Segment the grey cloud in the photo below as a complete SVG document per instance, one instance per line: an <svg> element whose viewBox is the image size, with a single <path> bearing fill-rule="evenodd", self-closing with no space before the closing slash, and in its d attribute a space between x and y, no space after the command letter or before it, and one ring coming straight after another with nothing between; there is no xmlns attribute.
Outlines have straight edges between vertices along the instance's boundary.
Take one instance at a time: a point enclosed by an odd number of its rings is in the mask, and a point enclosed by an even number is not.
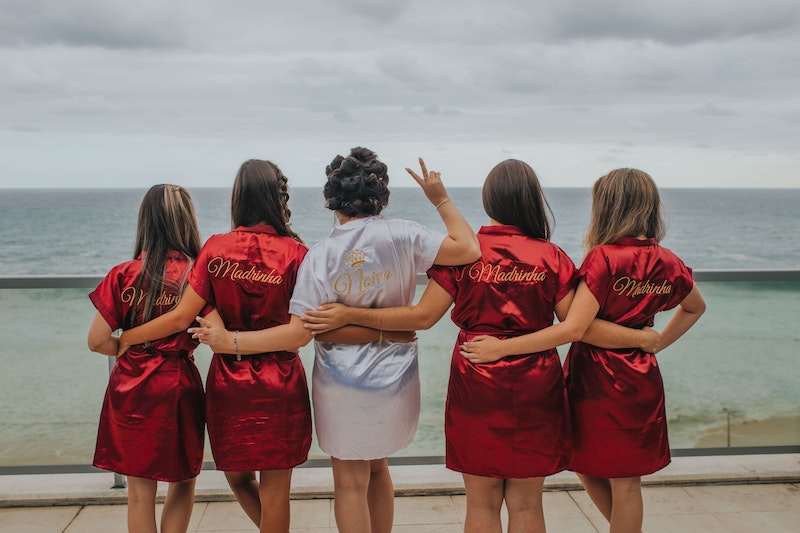
<svg viewBox="0 0 800 533"><path fill-rule="evenodd" d="M184 38L180 22L180 10L173 4L156 0L131 0L127 1L109 0L101 2L89 0L73 0L68 2L57 0L5 0L0 8L0 46L43 46L60 44L79 47L90 46L114 49L150 49L173 48L183 44Z"/></svg>
<svg viewBox="0 0 800 533"><path fill-rule="evenodd" d="M725 108L721 108L716 105L712 103L708 103L697 111L700 115L716 117L726 117L735 116L738 114L735 110Z"/></svg>
<svg viewBox="0 0 800 533"><path fill-rule="evenodd" d="M68 114L72 114L80 116L89 115L99 115L111 113L115 110L103 95L87 95L85 96L78 96L61 102L57 102L53 107L53 111L57 113Z"/></svg>
<svg viewBox="0 0 800 533"><path fill-rule="evenodd" d="M459 116L462 114L459 110L451 108L440 108L439 106L430 104L423 108L423 113L428 115L441 116Z"/></svg>
<svg viewBox="0 0 800 533"><path fill-rule="evenodd" d="M403 13L407 6L408 2L396 0L341 0L345 10L343 14L346 16L359 16L366 17L382 25L392 23Z"/></svg>
<svg viewBox="0 0 800 533"><path fill-rule="evenodd" d="M731 2L727 0L706 0L699 2L692 0L673 0L669 2L654 0L622 0L586 2L578 0L563 0L554 5L552 24L545 29L551 37L562 39L595 39L652 40L673 45L685 45L699 42L734 39L751 36L765 36L797 28L800 21L800 16L794 0L764 0L757 2Z"/></svg>
<svg viewBox="0 0 800 533"><path fill-rule="evenodd" d="M435 73L415 55L406 53L389 53L382 55L376 59L376 64L380 72L391 79L410 87L423 88L433 88L441 84L443 80L441 76Z"/></svg>

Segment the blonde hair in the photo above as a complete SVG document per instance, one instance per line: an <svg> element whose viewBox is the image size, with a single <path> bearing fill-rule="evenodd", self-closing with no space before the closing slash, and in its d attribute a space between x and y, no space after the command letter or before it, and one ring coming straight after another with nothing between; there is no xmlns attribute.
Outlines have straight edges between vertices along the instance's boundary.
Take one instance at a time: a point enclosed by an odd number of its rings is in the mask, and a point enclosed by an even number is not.
<svg viewBox="0 0 800 533"><path fill-rule="evenodd" d="M196 258L202 245L194 208L191 198L187 190L181 186L169 184L158 184L150 188L142 201L139 212L133 258L137 258L144 251L142 271L136 282L137 290L147 290L141 322L137 321L135 307L127 319L127 327L132 327L150 320L156 298L169 283L165 278L165 268L169 251L179 252L191 262ZM184 278L175 289L179 295L185 284Z"/></svg>
<svg viewBox="0 0 800 533"><path fill-rule="evenodd" d="M642 235L648 238L654 238L658 241L664 238L665 228L661 212L659 191L654 181L646 172L637 169L624 168L613 170L596 181L592 190L592 209L590 221L584 241L587 250L599 245L613 243L624 237L636 237Z"/></svg>

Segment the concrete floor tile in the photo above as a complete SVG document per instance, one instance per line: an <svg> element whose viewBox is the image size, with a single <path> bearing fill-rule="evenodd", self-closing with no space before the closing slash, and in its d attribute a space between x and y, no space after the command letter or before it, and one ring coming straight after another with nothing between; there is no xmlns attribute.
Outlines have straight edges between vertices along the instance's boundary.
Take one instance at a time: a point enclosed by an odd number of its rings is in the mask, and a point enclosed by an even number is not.
<svg viewBox="0 0 800 533"><path fill-rule="evenodd" d="M542 499L544 514L546 519L559 520L582 519L586 517L574 500L570 497L569 493L563 492L544 492Z"/></svg>
<svg viewBox="0 0 800 533"><path fill-rule="evenodd" d="M788 510L786 511L773 511L757 512L735 513L722 513L715 516L717 520L723 524L724 530L733 533L749 533L756 532L783 533L797 533L800 522L800 511L796 510Z"/></svg>
<svg viewBox="0 0 800 533"><path fill-rule="evenodd" d="M451 496L426 496L424 497L405 497L395 498L395 516L394 521L395 525L459 523L459 518Z"/></svg>
<svg viewBox="0 0 800 533"><path fill-rule="evenodd" d="M298 528L329 528L335 526L335 519L333 515L333 511L332 500L324 499L318 500L291 500L291 527L293 532Z"/></svg>
<svg viewBox="0 0 800 533"><path fill-rule="evenodd" d="M681 487L644 487L642 492L643 496L644 510L645 515L662 515L685 514L706 513L708 511L694 499Z"/></svg>
<svg viewBox="0 0 800 533"><path fill-rule="evenodd" d="M686 533L704 533L725 531L723 524L718 521L715 516L711 514L663 515L644 515L643 530L649 533L673 533L677 532Z"/></svg>
<svg viewBox="0 0 800 533"><path fill-rule="evenodd" d="M642 478L643 483L668 483L685 482L690 483L694 480L701 478L710 482L721 481L733 481L741 479L754 479L753 473L745 468L732 456L703 456L699 457L679 457L660 471Z"/></svg>
<svg viewBox="0 0 800 533"><path fill-rule="evenodd" d="M199 532L243 530L254 531L254 525L247 516L237 502L212 502L207 504L205 511L202 516L197 531Z"/></svg>
<svg viewBox="0 0 800 533"><path fill-rule="evenodd" d="M580 490L578 491L569 491L568 493L578 507L582 514L591 520L594 525L596 519L605 523L605 519L584 490Z"/></svg>
<svg viewBox="0 0 800 533"><path fill-rule="evenodd" d="M768 455L755 455L735 456L734 459L744 468L763 480L789 478L797 479L800 475L800 458L797 454L777 455L772 454Z"/></svg>
<svg viewBox="0 0 800 533"><path fill-rule="evenodd" d="M606 520L601 514L597 516L587 517L587 519L596 532L605 532L609 531L609 524ZM591 532L593 530L587 530Z"/></svg>
<svg viewBox="0 0 800 533"><path fill-rule="evenodd" d="M787 484L778 484L774 485L732 485L685 487L685 491L710 512L715 513L732 513L754 511L800 510L800 489L793 485Z"/></svg>
<svg viewBox="0 0 800 533"><path fill-rule="evenodd" d="M463 528L466 518L466 512L467 508L465 495L454 495L456 496L451 496L456 514L458 518L458 522ZM504 504L501 510L501 523L504 530L507 528L508 520L507 510Z"/></svg>
<svg viewBox="0 0 800 533"><path fill-rule="evenodd" d="M455 510L458 517L459 523L463 525L465 520L466 514L466 495L452 495L451 498Z"/></svg>
<svg viewBox="0 0 800 533"><path fill-rule="evenodd" d="M81 506L71 506L67 507L29 508L14 508L0 509L0 533L16 533L20 532L33 533L61 533L70 523L81 510Z"/></svg>
<svg viewBox="0 0 800 533"><path fill-rule="evenodd" d="M586 517L581 518L557 520L546 520L546 526L548 533L595 533L598 531Z"/></svg>
<svg viewBox="0 0 800 533"><path fill-rule="evenodd" d="M93 505L83 507L65 531L65 533L127 533L127 505Z"/></svg>
<svg viewBox="0 0 800 533"><path fill-rule="evenodd" d="M392 533L460 533L464 530L460 524L450 523L452 524L424 524L402 525L395 525L392 529Z"/></svg>
<svg viewBox="0 0 800 533"><path fill-rule="evenodd" d="M187 532L191 533L196 532L208 503L200 502L194 504L190 521ZM160 524L161 516L163 509L163 504L158 504L156 507L156 520L157 524Z"/></svg>

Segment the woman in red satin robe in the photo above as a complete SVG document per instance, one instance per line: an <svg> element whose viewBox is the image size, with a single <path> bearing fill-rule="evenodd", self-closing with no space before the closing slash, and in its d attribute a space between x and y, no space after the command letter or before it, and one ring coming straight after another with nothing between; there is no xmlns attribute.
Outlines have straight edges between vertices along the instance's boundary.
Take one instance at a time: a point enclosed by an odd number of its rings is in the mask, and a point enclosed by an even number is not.
<svg viewBox="0 0 800 533"><path fill-rule="evenodd" d="M563 319L573 296L574 262L550 240L549 208L533 169L522 161L508 160L497 165L488 175L483 186L483 203L492 223L477 232L482 254L478 262L458 267L435 266L427 272L431 281L417 306L382 309L357 309L329 303L320 310L307 312L310 328L319 332L348 322L381 329L428 329L456 302L450 317L460 329L452 357L445 416L446 466L463 474L467 497L466 531L495 531L501 529L500 510L504 500L508 510L510 531L545 531L541 494L545 477L567 468L570 450L569 421L561 362L555 348L523 353L488 364L475 364L460 355L460 346L476 336L489 335L511 338L546 328L553 324L554 314Z"/></svg>
<svg viewBox="0 0 800 533"><path fill-rule="evenodd" d="M663 468L670 460L662 381L655 354L675 341L697 321L706 308L703 298L693 282L691 270L672 252L658 244L664 234L658 189L649 174L635 169L616 169L594 183L592 214L585 241L589 251L578 273L580 282L566 321L535 334L510 341L479 341L465 344L463 354L471 360L489 360L521 350L539 349L573 340L565 365L573 426L573 453L569 468L578 474L590 497L609 522L611 532L641 532L643 513L640 477ZM605 349L582 333L595 317L633 328L650 328L655 313L678 307L651 349Z"/></svg>
<svg viewBox="0 0 800 533"><path fill-rule="evenodd" d="M158 480L170 482L161 518L161 531L186 531L192 511L195 481L202 464L204 440L204 398L203 385L192 354L198 343L186 335L176 334L130 350L118 359L111 373L102 408L93 465L128 476L128 526L131 531L156 531L155 499ZM116 330L135 326L169 311L178 301L189 270L199 251L201 243L193 206L187 190L175 185L155 185L146 193L139 211L134 259L114 267L89 296L97 311L88 336L88 344L92 351L115 357L118 350L118 339L112 334Z"/></svg>
<svg viewBox="0 0 800 533"><path fill-rule="evenodd" d="M311 441L311 413L305 372L296 350L253 354L213 355L207 379L207 422L209 438L216 467L223 471L243 510L262 531L289 531L289 502L292 468L306 461ZM123 332L120 349L179 331L187 337L186 329L206 304L212 304L233 331L259 330L289 322L289 304L298 268L308 249L288 225L290 217L287 179L276 165L270 161L250 160L242 164L235 179L232 196L232 232L212 236L203 246L191 271L179 305L171 312L143 326ZM305 336L296 346L307 342Z"/></svg>

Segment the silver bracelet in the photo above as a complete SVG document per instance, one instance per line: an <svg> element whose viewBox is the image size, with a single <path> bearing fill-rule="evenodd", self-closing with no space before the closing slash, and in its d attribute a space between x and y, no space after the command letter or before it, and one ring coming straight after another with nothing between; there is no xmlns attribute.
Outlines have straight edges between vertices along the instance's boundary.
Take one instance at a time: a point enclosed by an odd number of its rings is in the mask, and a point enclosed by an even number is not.
<svg viewBox="0 0 800 533"><path fill-rule="evenodd" d="M241 355L239 351L238 340L238 335L239 331L237 330L238 331L234 331L233 342L234 347L237 360L237 361L241 361Z"/></svg>
<svg viewBox="0 0 800 533"><path fill-rule="evenodd" d="M438 210L441 206L450 201L450 199L448 198L446 198L434 207Z"/></svg>

